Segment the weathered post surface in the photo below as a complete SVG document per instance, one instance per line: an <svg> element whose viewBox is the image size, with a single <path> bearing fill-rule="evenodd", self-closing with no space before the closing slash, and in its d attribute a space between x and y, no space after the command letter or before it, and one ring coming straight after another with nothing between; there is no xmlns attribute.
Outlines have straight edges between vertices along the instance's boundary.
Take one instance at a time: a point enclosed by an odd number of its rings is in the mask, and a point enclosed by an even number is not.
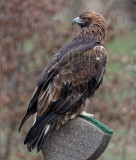
<svg viewBox="0 0 136 160"><path fill-rule="evenodd" d="M104 151L108 145L113 133L113 131L109 129L109 128L98 121L94 119L82 117L82 118L79 117L69 121L70 122L64 125L57 131L53 130L42 152L43 154L44 160L95 160L99 158Z"/></svg>

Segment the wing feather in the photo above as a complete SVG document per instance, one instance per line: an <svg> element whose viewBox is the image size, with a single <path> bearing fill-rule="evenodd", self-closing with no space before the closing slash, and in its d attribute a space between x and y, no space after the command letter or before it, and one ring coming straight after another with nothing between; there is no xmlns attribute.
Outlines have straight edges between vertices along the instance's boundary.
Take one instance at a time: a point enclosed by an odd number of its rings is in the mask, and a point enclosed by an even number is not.
<svg viewBox="0 0 136 160"><path fill-rule="evenodd" d="M36 112L37 112L38 116L40 116L44 114L49 110L51 105L61 99L66 88L69 88L70 92L72 92L75 94L84 93L87 89L89 79L93 76L92 72L93 71L87 68L89 68L87 63L83 62L84 57L80 57L81 63L79 61L79 53L87 53L89 49L91 49L98 44L102 43L94 38L87 38L85 39L80 37L79 39L74 39L73 41L66 45L62 48L60 50L53 58L53 60L55 56L55 61L51 61L47 66L43 72L41 74L37 82L37 87L38 93L37 91L35 96L35 93L30 103L29 108L26 115L30 115L26 117L28 117ZM68 63L68 56L69 58L69 64L71 65L66 64ZM83 87L83 84L85 84L85 87ZM90 75L87 73L91 73Z"/></svg>
<svg viewBox="0 0 136 160"><path fill-rule="evenodd" d="M61 95L62 90L66 87L66 84L69 84L69 89L72 93L77 94L85 93L86 92L88 88L88 84L90 80L94 78L95 86L94 83L89 83L93 85L91 86L90 87L91 90L96 90L98 85L100 82L102 78L105 71L106 59L106 50L104 50L104 47L100 46L95 46L90 50L86 51L78 57L79 55L74 57L74 55L70 60L69 58L69 63L68 65L66 64L62 66L59 66L58 64L58 68L62 67L61 68L56 76L55 75L49 85L49 89L47 93L48 93L49 96L46 101L48 101L46 103L42 103L42 108L39 101L37 106L38 110L38 115L40 115L44 114L51 104L59 100L60 99L62 94ZM44 95L42 101L45 101L45 97ZM50 96L50 100L49 98Z"/></svg>

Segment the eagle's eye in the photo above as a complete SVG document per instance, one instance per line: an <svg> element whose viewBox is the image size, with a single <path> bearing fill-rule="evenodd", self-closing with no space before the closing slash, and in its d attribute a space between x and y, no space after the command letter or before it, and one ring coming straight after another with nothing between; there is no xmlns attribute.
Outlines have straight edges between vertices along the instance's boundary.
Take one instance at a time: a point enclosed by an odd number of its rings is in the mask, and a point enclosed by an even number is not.
<svg viewBox="0 0 136 160"><path fill-rule="evenodd" d="M84 21L88 21L88 18L83 18Z"/></svg>

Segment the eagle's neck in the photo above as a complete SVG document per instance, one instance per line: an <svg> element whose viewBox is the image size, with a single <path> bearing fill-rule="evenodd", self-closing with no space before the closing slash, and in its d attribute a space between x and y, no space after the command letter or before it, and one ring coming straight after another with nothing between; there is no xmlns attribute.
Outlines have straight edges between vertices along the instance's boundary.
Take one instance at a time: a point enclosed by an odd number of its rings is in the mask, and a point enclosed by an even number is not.
<svg viewBox="0 0 136 160"><path fill-rule="evenodd" d="M81 31L74 37L77 38L81 37L84 38L91 38L92 39L93 38L99 41L104 41L106 37L106 27L105 29L102 25L98 24L94 23L96 24L91 24L90 26L82 28Z"/></svg>
<svg viewBox="0 0 136 160"><path fill-rule="evenodd" d="M97 39L102 40L100 39L105 40L106 36L106 28L105 21L101 21L97 20L96 21L95 20L93 24L93 21L90 26L87 28L90 30L91 34L96 35Z"/></svg>

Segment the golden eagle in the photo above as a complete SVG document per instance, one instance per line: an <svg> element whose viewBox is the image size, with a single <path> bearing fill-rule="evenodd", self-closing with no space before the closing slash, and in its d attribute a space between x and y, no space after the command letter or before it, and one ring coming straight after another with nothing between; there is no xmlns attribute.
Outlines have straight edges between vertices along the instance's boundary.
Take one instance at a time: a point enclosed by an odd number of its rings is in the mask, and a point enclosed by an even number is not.
<svg viewBox="0 0 136 160"><path fill-rule="evenodd" d="M35 115L35 120L32 127L27 134L23 144L27 144L28 151L32 151L37 146L37 152L41 150L45 144L49 134L53 127L59 128L61 124L65 123L70 119L81 114L84 114L83 110L86 99L92 96L102 83L106 65L107 58L106 51L104 44L106 33L106 26L104 17L100 14L95 12L89 11L84 12L78 17L73 20L72 24L78 24L82 28L75 36L71 42L63 46L53 57L44 70L41 74L37 82L37 86L33 94L32 98L28 107L27 112L23 119L19 129L20 130L25 121L32 115Z"/></svg>

